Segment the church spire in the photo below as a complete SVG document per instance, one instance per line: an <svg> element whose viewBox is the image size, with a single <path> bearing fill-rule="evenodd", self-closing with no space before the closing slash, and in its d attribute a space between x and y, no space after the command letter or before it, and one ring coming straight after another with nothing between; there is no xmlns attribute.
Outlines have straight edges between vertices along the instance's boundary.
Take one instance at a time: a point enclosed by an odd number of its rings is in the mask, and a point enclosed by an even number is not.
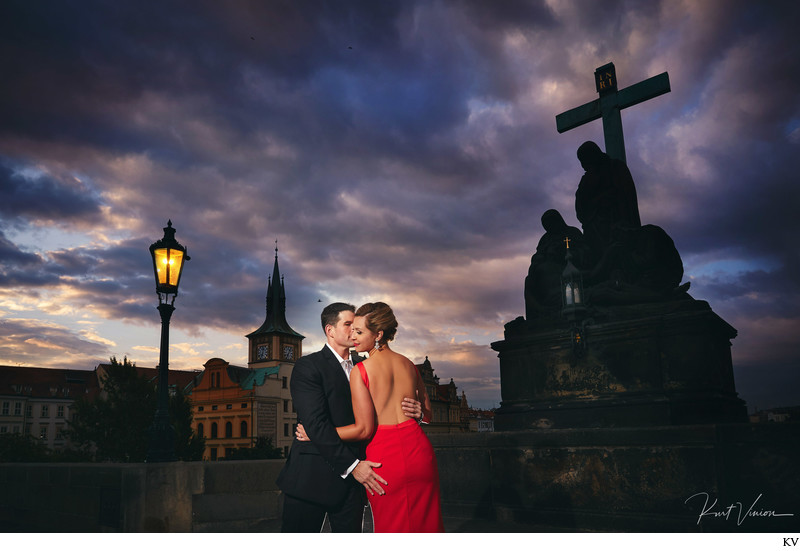
<svg viewBox="0 0 800 551"><path fill-rule="evenodd" d="M291 328L286 319L286 302L285 285L279 269L277 239L275 245L275 257L272 275L268 279L268 286L266 300L266 318L261 327L246 337L266 333L275 333L304 338L304 336L299 334Z"/></svg>

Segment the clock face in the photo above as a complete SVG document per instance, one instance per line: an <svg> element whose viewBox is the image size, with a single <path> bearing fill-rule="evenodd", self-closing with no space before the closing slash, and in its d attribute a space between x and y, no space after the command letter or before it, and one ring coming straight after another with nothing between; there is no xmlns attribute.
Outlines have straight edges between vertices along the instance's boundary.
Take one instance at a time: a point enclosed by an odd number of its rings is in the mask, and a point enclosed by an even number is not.
<svg viewBox="0 0 800 551"><path fill-rule="evenodd" d="M283 350L284 358L288 360L292 360L294 356L294 350L293 346L289 345L284 345Z"/></svg>
<svg viewBox="0 0 800 551"><path fill-rule="evenodd" d="M263 360L268 359L269 353L269 345L263 344L258 346L256 352L256 356L258 360Z"/></svg>

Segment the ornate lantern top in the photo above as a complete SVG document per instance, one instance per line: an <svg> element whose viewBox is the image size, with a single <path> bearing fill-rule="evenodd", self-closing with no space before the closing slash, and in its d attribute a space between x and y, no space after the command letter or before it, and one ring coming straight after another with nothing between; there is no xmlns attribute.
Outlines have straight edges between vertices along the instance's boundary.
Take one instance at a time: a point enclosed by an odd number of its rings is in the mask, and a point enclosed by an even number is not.
<svg viewBox="0 0 800 551"><path fill-rule="evenodd" d="M153 260L154 273L156 281L156 287L160 303L165 302L168 295L172 295L172 303L177 294L184 263L185 260L190 260L185 247L178 243L174 236L176 231L172 226L171 219L164 229L164 237L151 245L149 249Z"/></svg>

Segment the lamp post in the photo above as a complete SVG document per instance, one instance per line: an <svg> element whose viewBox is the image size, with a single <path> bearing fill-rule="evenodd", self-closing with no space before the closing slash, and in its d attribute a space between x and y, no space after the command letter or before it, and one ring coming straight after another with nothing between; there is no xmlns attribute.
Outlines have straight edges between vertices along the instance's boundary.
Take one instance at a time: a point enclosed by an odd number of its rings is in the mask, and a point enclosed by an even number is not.
<svg viewBox="0 0 800 551"><path fill-rule="evenodd" d="M148 462L160 462L175 461L175 434L169 418L168 372L169 338L169 322L175 308L174 303L177 294L184 261L191 259L186 253L186 248L178 243L174 238L175 230L170 219L164 230L164 237L149 247L153 263L157 294L159 299L158 309L161 317L161 330L160 355L158 369L158 402L150 436L150 444L146 460Z"/></svg>

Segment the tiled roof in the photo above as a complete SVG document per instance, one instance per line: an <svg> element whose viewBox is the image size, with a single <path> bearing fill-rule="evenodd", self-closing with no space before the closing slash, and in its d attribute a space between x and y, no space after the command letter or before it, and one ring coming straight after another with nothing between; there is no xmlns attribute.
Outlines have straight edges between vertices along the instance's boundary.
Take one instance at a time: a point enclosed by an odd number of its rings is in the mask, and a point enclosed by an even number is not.
<svg viewBox="0 0 800 551"><path fill-rule="evenodd" d="M63 398L76 399L87 395L92 397L99 393L99 387L94 370L83 370L11 366L0 366L0 395L9 396L17 395L35 398Z"/></svg>
<svg viewBox="0 0 800 551"><path fill-rule="evenodd" d="M202 372L198 370L171 370L168 370L168 384L171 386L176 386L185 391L192 389ZM136 370L139 376L145 378L149 381L157 381L158 375L158 369L154 368L142 367L136 366ZM99 367L109 368L110 364L102 364Z"/></svg>
<svg viewBox="0 0 800 551"><path fill-rule="evenodd" d="M238 382L243 390L252 390L256 386L262 386L266 377L270 375L278 374L281 367L277 366L272 367L256 368L239 368L243 370L242 376Z"/></svg>

